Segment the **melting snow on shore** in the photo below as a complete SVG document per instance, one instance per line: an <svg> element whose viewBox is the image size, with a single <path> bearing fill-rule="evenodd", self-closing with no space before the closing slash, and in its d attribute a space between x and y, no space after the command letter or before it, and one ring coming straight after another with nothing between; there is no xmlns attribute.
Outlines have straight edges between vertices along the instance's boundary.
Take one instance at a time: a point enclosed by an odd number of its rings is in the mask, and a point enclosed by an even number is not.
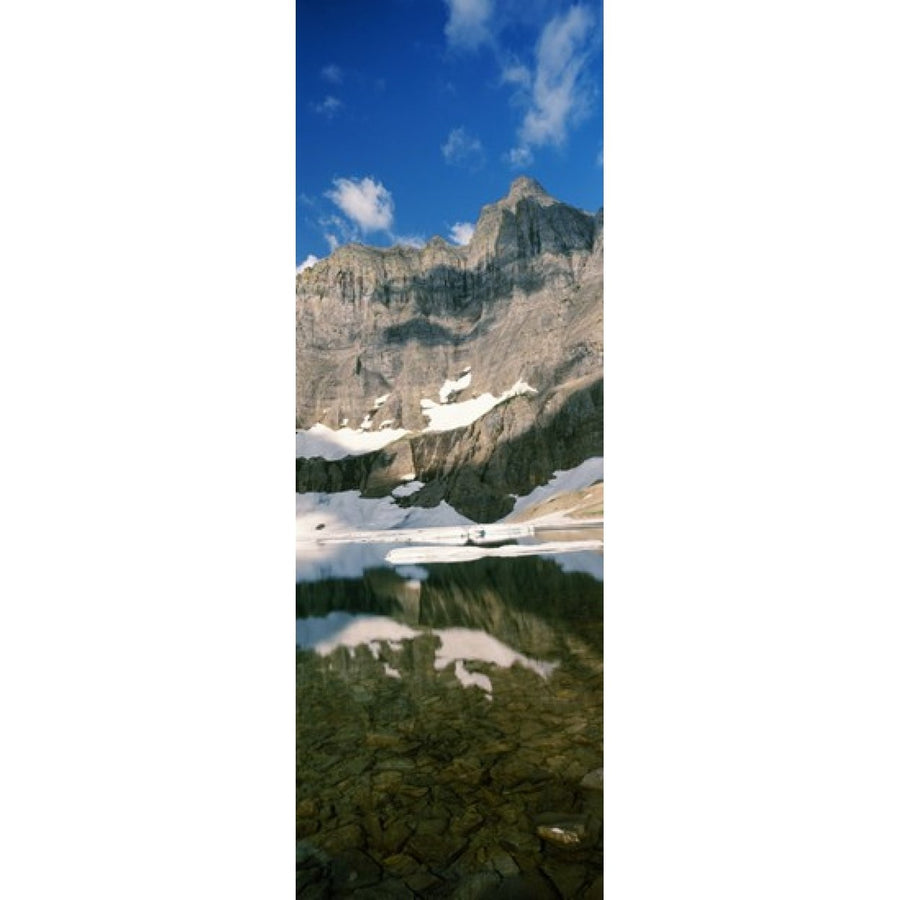
<svg viewBox="0 0 900 900"><path fill-rule="evenodd" d="M586 460L578 466L569 470L557 470L547 484L537 487L528 494L517 498L511 512L502 522L529 508L550 499L554 496L569 492L581 490L603 479L603 457L593 457Z"/></svg>
<svg viewBox="0 0 900 900"><path fill-rule="evenodd" d="M332 577L352 578L361 576L366 569L385 567L386 554L394 545L388 542L368 543L317 543L322 538L332 538L344 532L363 531L383 531L405 529L457 526L467 527L475 524L443 501L436 507L428 509L416 507L402 508L391 497L376 499L362 498L359 491L332 493L311 493L296 494L296 580L300 582Z"/></svg>

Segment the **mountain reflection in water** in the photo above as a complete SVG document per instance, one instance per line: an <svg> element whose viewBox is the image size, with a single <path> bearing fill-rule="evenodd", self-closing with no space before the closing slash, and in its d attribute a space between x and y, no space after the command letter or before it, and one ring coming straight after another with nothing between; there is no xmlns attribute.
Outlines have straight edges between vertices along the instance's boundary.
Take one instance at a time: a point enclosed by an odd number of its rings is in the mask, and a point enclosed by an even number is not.
<svg viewBox="0 0 900 900"><path fill-rule="evenodd" d="M404 572L386 568L366 569L360 577L297 581L297 792L298 892L304 896L455 896L478 896L497 889L509 896L560 897L598 896L602 886L602 582L583 571L565 571L556 560L533 557L423 566Z"/></svg>

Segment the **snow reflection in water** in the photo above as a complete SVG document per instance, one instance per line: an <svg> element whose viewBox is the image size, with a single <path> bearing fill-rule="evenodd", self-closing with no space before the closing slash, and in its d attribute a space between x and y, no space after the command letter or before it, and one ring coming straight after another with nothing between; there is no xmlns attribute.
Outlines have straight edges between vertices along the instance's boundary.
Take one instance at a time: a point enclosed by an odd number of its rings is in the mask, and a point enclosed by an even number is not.
<svg viewBox="0 0 900 900"><path fill-rule="evenodd" d="M486 559L468 563L428 564L404 571L351 561L351 545L329 560L336 570L359 575L297 581L297 799L298 887L312 896L345 896L349 884L372 896L483 896L488 888L514 896L600 896L602 865L602 617L603 583L584 571L564 572L561 558ZM545 836L565 832L566 846L561 849Z"/></svg>
<svg viewBox="0 0 900 900"><path fill-rule="evenodd" d="M385 616L355 615L343 612L333 612L324 617L303 618L297 621L297 648L312 650L323 657L332 653L339 647L347 647L352 659L358 647L365 646L376 660L382 659L382 644L395 651L399 649L399 643L429 633L438 638L440 645L435 651L434 668L439 672L454 663L455 678L465 687L477 686L489 694L494 690L490 678L483 674L469 672L465 663L479 662L505 668L518 665L535 673L546 680L559 663L536 660L522 654L481 630L462 628L416 630ZM386 662L384 671L392 677L401 678L402 673Z"/></svg>

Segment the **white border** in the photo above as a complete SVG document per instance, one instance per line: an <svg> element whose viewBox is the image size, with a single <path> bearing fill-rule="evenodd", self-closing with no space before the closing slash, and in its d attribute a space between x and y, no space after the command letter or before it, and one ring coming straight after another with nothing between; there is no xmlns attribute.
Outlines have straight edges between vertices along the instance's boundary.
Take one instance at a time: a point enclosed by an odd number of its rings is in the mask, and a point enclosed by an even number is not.
<svg viewBox="0 0 900 900"><path fill-rule="evenodd" d="M735 6L612 0L606 8L606 670L606 888L608 897L894 897L900 890L898 672L897 463L898 132L893 113L900 66L890 5L863 1L850 9L800 2ZM293 8L188 2L144 8L91 2L4 7L0 27L3 124L0 362L3 425L0 674L3 735L0 895L41 898L88 890L93 897L149 896L284 897L293 890L293 500L289 494L293 392Z"/></svg>
<svg viewBox="0 0 900 900"><path fill-rule="evenodd" d="M0 641L3 746L0 785L1 896L9 897L293 897L295 792L293 571L294 249L294 7L286 2L250 6L196 1L138 6L88 0L80 4L5 5L0 18L0 73L3 82L2 245L2 567Z"/></svg>

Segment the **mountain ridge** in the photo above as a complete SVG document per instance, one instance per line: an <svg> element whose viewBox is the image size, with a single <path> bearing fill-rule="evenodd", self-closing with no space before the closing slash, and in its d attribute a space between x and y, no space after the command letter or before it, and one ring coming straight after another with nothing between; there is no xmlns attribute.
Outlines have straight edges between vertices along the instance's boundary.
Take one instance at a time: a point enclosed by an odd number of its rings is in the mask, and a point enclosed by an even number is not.
<svg viewBox="0 0 900 900"><path fill-rule="evenodd" d="M431 464L430 477L442 486L423 490L422 497L428 506L451 494L488 517L506 504L507 469L516 485L539 483L549 465L573 463L572 445L582 456L602 453L602 330L603 212L592 215L553 198L536 180L523 176L513 182L506 196L483 207L471 240L465 248L451 245L436 235L423 248L345 245L297 275L297 428L402 429L417 435L451 429L468 449L456 447L445 455L455 461L446 471ZM594 421L586 422L587 440L573 441L573 417L562 414L570 446L553 447L552 422L543 411L551 398L569 397L565 385L577 383L601 394L585 407ZM527 453L537 453L534 473L525 475L529 463L508 459L499 447L515 433ZM298 489L315 490L316 476L300 473L305 464L298 460ZM490 503L473 503L479 486L490 483ZM393 473L379 479L378 491L388 490ZM529 430L542 436L538 442L520 439ZM332 471L327 483L346 483ZM451 469L465 465L465 478Z"/></svg>

